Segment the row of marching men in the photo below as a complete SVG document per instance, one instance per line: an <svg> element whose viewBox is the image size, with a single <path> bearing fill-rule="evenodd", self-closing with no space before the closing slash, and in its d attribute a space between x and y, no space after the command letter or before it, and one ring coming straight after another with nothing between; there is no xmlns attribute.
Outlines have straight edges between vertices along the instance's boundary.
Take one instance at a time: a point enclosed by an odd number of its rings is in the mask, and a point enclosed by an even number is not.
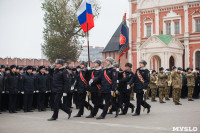
<svg viewBox="0 0 200 133"><path fill-rule="evenodd" d="M56 120L58 116L58 112L59 108L66 112L71 116L72 98L73 96L73 101L79 110L78 114L73 117L81 117L84 112L84 106L90 111L90 115L86 118L92 118L96 116L99 109L102 109L103 111L97 119L104 119L109 109L110 109L109 114L116 110L116 117L119 113L119 109L121 109L121 115L125 115L130 107L132 113L134 110L134 105L130 103L130 94L132 89L131 84L138 84L135 90L138 99L136 111L134 115L140 115L140 111L141 105L147 108L147 113L151 112L150 111L150 105L143 101L143 95L144 91L148 85L149 81L149 71L145 69L146 61L140 61L141 68L138 69L138 73L134 75L131 69L133 64L127 63L125 65L126 70L122 71L117 67L120 67L116 64L113 65L114 59L109 56L106 60L107 64L105 68L101 69L101 61L97 60L95 62L95 68L91 69L87 67L87 62L82 62L80 66L72 69L64 66L64 61L60 59L56 60L55 64L47 69L43 66L40 66L37 70L31 66L27 66L26 68L22 68L14 65L10 66L10 68L6 68L2 64L0 67L0 110L5 111L8 109L10 113L17 113L16 111L22 109L26 112L32 112L36 108L40 111L45 111L46 107L50 106L54 113L50 120ZM90 101L91 100L94 106L91 106ZM86 102L86 97L88 99Z"/></svg>
<svg viewBox="0 0 200 133"><path fill-rule="evenodd" d="M68 118L72 117L71 116L72 110L65 103L59 104L63 96L68 95L67 91L75 90L77 92L78 100L78 109L79 107L78 113L73 117L81 117L84 113L84 108L90 111L90 115L85 118L94 118L97 114L100 108L103 112L95 119L104 119L107 114L109 109L110 109L109 113L112 113L112 111L116 111L116 118L118 115L121 108L121 115L126 115L129 108L134 112L134 105L130 101L131 87L133 83L135 85L134 90L136 94L137 100L137 107L135 112L132 116L136 116L140 115L141 106L147 109L147 113L149 113L151 107L143 98L144 93L145 92L150 80L149 70L144 67L148 64L144 60L140 61L140 68L137 69L134 75L131 69L133 64L127 63L125 65L125 70L120 72L119 66L116 64L113 65L114 61L113 57L106 57L106 67L102 69L101 66L101 61L97 60L94 62L95 66L93 69L87 68L87 62L81 62L80 67L76 72L74 82L71 83L70 72L63 67L64 61L61 59L56 59L55 64L51 67L53 71L53 86L52 91L54 94L54 112L52 116L48 121L53 121L57 119L58 115L59 109L61 109L68 114ZM90 98L93 105L93 107L90 103Z"/></svg>
<svg viewBox="0 0 200 133"><path fill-rule="evenodd" d="M172 92L172 95L173 101L175 104L176 105L181 105L180 100L181 97L185 99L187 95L188 101L193 101L193 97L196 98L200 97L199 96L200 90L200 75L198 66L195 70L193 70L189 67L185 70L179 67L177 69L176 66L173 66L171 71L168 69L164 70L163 66L159 68L159 72L157 74L155 70L153 70L151 71L150 80L150 82L146 92L145 97L147 99L149 99L149 94L151 89L151 100L152 102L156 102L158 100L155 100L158 92L159 96L159 102L162 103L166 103L165 101L168 101L170 96L170 92Z"/></svg>

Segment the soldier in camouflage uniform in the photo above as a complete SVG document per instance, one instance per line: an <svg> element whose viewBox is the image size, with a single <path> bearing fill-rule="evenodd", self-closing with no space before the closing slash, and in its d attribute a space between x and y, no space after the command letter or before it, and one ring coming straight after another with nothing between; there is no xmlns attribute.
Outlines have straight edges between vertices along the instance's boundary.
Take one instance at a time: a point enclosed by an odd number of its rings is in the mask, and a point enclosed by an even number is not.
<svg viewBox="0 0 200 133"><path fill-rule="evenodd" d="M187 68L187 72L186 76L187 80L188 94L188 101L193 101L192 98L192 97L194 90L195 82L196 74L192 72L191 68Z"/></svg>
<svg viewBox="0 0 200 133"><path fill-rule="evenodd" d="M164 69L165 68L161 67L159 69L160 72L158 74L158 79L159 93L159 102L161 103L165 103L163 100L165 92L165 87L167 75L164 73Z"/></svg>
<svg viewBox="0 0 200 133"><path fill-rule="evenodd" d="M157 84L156 79L157 79L156 75L156 71L154 70L152 70L152 74L150 76L150 81L149 85L151 92L151 100L152 102L156 102L155 98L157 94L157 87L156 82Z"/></svg>
<svg viewBox="0 0 200 133"><path fill-rule="evenodd" d="M171 100L169 98L171 83L171 73L169 69L166 69L166 74L167 76L165 88L165 100Z"/></svg>
<svg viewBox="0 0 200 133"><path fill-rule="evenodd" d="M176 66L172 66L172 67L171 76L172 74L172 73L176 71ZM172 93L173 103L174 101L174 89L172 85ZM173 81L172 80L172 82L173 82Z"/></svg>
<svg viewBox="0 0 200 133"><path fill-rule="evenodd" d="M175 105L182 105L180 102L181 91L182 85L182 72L181 74L182 68L179 67L176 72L175 70L171 75L172 79L173 92L173 96Z"/></svg>

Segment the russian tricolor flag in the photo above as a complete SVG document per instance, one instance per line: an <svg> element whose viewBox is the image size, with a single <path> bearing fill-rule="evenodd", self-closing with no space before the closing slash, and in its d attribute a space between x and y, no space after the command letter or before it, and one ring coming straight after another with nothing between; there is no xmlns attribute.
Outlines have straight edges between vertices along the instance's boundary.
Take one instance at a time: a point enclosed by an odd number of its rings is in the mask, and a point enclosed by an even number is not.
<svg viewBox="0 0 200 133"><path fill-rule="evenodd" d="M77 14L79 22L84 32L86 32L93 28L94 27L94 23L92 9L91 5L90 0L83 0L79 8L78 9Z"/></svg>

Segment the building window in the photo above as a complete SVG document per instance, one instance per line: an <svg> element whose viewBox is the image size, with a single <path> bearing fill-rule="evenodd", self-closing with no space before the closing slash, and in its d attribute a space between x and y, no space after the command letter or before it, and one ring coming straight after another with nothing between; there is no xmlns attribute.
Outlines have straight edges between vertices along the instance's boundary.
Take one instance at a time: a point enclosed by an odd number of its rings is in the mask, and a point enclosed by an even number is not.
<svg viewBox="0 0 200 133"><path fill-rule="evenodd" d="M171 23L166 23L166 34L171 35Z"/></svg>
<svg viewBox="0 0 200 133"><path fill-rule="evenodd" d="M196 26L195 24L196 28L196 32L200 32L200 19L196 19L198 20L195 20Z"/></svg>
<svg viewBox="0 0 200 133"><path fill-rule="evenodd" d="M180 34L180 22L175 22L175 26L174 24L175 28L175 34Z"/></svg>
<svg viewBox="0 0 200 133"><path fill-rule="evenodd" d="M195 67L200 67L200 51L197 51L195 54Z"/></svg>
<svg viewBox="0 0 200 133"><path fill-rule="evenodd" d="M151 25L147 25L146 28L147 26L147 35L145 36L150 37L151 35Z"/></svg>

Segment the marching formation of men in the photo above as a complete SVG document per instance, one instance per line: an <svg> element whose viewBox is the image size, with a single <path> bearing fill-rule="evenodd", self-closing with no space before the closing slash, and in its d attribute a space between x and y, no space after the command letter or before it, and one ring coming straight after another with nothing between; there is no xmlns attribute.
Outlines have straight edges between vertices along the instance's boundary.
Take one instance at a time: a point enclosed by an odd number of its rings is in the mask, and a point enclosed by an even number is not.
<svg viewBox="0 0 200 133"><path fill-rule="evenodd" d="M106 57L106 67L101 69L101 60L96 60L92 69L87 66L87 62L81 62L81 64L75 68L70 68L64 65L64 61L58 58L53 66L46 68L43 66L38 67L37 69L31 66L24 68L13 65L8 68L3 65L0 66L0 111L4 111L9 110L9 113L16 113L22 109L26 112L32 112L35 108L39 111L46 111L46 108L50 107L53 112L52 117L47 121L52 121L58 118L59 109L60 109L67 113L69 119L71 116L72 110L71 110L73 102L78 112L74 117L81 117L84 113L84 108L90 111L90 113L86 118L104 119L107 115L116 112L116 117L119 115L126 115L130 107L132 114L134 111L135 107L130 100L134 98L134 93L136 93L136 109L133 116L137 116L140 115L142 105L146 109L149 114L151 107L146 101L151 97L151 102L157 102L156 98L158 95L160 103L166 103L170 98L171 94L175 105L181 105L180 98L188 97L188 101L193 101L193 98L198 98L200 90L200 78L199 67L194 70L188 67L186 71L181 68L171 67L172 71L160 67L158 73L154 70L150 71L144 67L148 64L143 59L139 63L140 67L133 73L131 63L125 63L125 70L122 70L112 57ZM101 115L96 116L101 108Z"/></svg>

